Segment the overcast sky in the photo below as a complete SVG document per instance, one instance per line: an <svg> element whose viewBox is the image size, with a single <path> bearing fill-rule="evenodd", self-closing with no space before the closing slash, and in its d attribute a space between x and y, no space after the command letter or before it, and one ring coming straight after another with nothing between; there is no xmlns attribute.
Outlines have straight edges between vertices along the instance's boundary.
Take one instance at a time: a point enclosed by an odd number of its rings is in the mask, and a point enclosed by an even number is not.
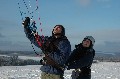
<svg viewBox="0 0 120 79"><path fill-rule="evenodd" d="M51 35L51 32L53 28L56 24L61 24L65 27L66 33L66 35L70 41L73 49L74 45L80 43L86 35L90 35L94 37L96 40L95 46L94 47L96 51L111 52L119 52L120 50L120 0L38 0L36 3L36 0L25 0L24 4L24 0L0 0L0 50L22 50L20 51L29 50L33 50L29 41L26 37L21 23L22 23L22 19L26 16L32 17L33 15L33 19L36 21L38 29L36 30L38 31L40 35L49 36ZM26 14L20 15L20 11L21 11L28 14ZM33 14L29 14L27 13L28 11L33 12ZM35 11L37 5L40 8ZM26 8L25 3L26 4L29 9ZM39 23L43 23L40 27ZM40 29L44 30L41 33ZM37 19L40 17L40 20ZM40 50L38 49L36 48L36 50Z"/></svg>

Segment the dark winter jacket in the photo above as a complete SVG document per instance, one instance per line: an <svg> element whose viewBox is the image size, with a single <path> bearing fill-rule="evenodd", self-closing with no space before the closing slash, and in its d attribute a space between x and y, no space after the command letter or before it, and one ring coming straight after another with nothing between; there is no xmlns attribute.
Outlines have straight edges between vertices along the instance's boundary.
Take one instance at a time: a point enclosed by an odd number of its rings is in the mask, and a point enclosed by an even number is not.
<svg viewBox="0 0 120 79"><path fill-rule="evenodd" d="M40 47L35 38L34 35L25 29L25 32L28 39L36 46L40 48L41 48L44 53L47 53L47 57L48 55L47 59L49 57L53 60L58 64L61 66L63 66L68 58L69 54L71 50L71 46L70 43L66 37L64 36L60 38L54 38L53 36L49 37L46 37L42 38L43 42L44 42L42 46L43 47ZM47 73L56 74L63 74L63 71L58 68L55 66L49 64L45 64L39 69L42 71Z"/></svg>
<svg viewBox="0 0 120 79"><path fill-rule="evenodd" d="M90 68L92 64L95 53L95 50L92 48L86 48L81 45L83 44L79 44L74 47L76 47L71 54L66 63L68 65L68 69L78 69L78 67L81 71L81 73L79 75L79 79L84 79L82 78L89 77L85 79L90 79L91 73L91 69Z"/></svg>

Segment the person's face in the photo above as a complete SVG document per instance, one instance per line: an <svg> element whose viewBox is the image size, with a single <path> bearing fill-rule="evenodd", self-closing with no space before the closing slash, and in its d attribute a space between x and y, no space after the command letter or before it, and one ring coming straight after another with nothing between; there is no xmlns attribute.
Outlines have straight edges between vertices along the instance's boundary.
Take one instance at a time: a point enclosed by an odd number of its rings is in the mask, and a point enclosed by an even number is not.
<svg viewBox="0 0 120 79"><path fill-rule="evenodd" d="M62 32L62 28L60 26L56 26L53 30L53 33L56 34L61 33Z"/></svg>
<svg viewBox="0 0 120 79"><path fill-rule="evenodd" d="M84 42L82 43L83 47L89 47L91 42L91 41L87 39L82 41Z"/></svg>

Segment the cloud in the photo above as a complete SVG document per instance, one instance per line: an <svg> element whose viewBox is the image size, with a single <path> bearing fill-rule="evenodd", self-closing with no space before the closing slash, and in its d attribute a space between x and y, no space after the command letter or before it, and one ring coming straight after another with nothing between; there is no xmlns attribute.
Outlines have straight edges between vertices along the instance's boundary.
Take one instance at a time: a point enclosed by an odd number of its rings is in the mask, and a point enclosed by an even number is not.
<svg viewBox="0 0 120 79"><path fill-rule="evenodd" d="M0 33L0 38L6 37Z"/></svg>
<svg viewBox="0 0 120 79"><path fill-rule="evenodd" d="M91 0L77 0L77 1L81 6L86 7L90 5L91 4Z"/></svg>
<svg viewBox="0 0 120 79"><path fill-rule="evenodd" d="M98 51L109 52L119 52L120 50L119 46L120 48L120 41L118 42L114 41L116 42L106 41L105 40L104 45L95 45L95 49Z"/></svg>
<svg viewBox="0 0 120 79"><path fill-rule="evenodd" d="M11 44L13 43L9 41L0 41L0 46L12 45Z"/></svg>
<svg viewBox="0 0 120 79"><path fill-rule="evenodd" d="M1 26L0 30L2 28L6 28L10 26L17 26L18 24L12 21L3 19L0 19L0 28Z"/></svg>
<svg viewBox="0 0 120 79"><path fill-rule="evenodd" d="M75 33L69 34L67 35L69 40L70 40L71 44L73 44L74 45L79 43L82 42L83 38L86 36L90 35L94 37L96 41L95 44L95 49L98 51L102 51L100 50L108 52L106 51L113 51L111 52L115 51L113 52L117 51L115 52L120 51L119 46L120 48L120 34L119 36L120 32L120 29L112 29L114 30L110 29L112 30L108 29L104 30L106 29L103 30L99 30L91 31L87 32L89 31L81 32L77 31L79 32L76 31Z"/></svg>
<svg viewBox="0 0 120 79"><path fill-rule="evenodd" d="M92 35L95 39L102 41L110 40L111 41L117 41L118 40L119 42L120 37L119 33L120 35L120 29L112 29L114 30L110 29L105 29L103 30L99 30L89 31L81 32L77 31L73 33L68 35L69 37L73 39L77 39L82 37L82 38L88 35Z"/></svg>
<svg viewBox="0 0 120 79"><path fill-rule="evenodd" d="M102 4L102 7L105 8L111 8L112 7L110 2L112 1L110 0L97 0L98 3Z"/></svg>
<svg viewBox="0 0 120 79"><path fill-rule="evenodd" d="M101 30L92 32L95 34L93 34L97 40L104 41L109 41L113 42L116 41L120 41L119 38L120 40L120 34L119 36L120 32L120 29L116 29L112 30L108 29L110 30L107 29L105 30Z"/></svg>
<svg viewBox="0 0 120 79"><path fill-rule="evenodd" d="M92 4L94 4L93 1L94 0L76 0L78 4L79 2L80 6L84 7L88 7ZM98 1L99 5L100 3L102 7L105 8L110 8L111 6L110 2L112 1L110 0L96 0L97 3Z"/></svg>
<svg viewBox="0 0 120 79"><path fill-rule="evenodd" d="M96 0L99 2L108 2L112 0L110 0Z"/></svg>
<svg viewBox="0 0 120 79"><path fill-rule="evenodd" d="M75 44L81 43L84 37L90 35L94 37L96 41L95 44L95 50L98 51L102 51L106 52L111 51L120 51L119 46L120 48L120 34L119 36L120 32L120 29L105 29L103 30L98 30L86 31L82 32L79 30L74 31L73 33L69 32L66 32L66 35L70 41L72 46L72 50L73 49ZM30 43L28 39L23 39L22 36L20 38L16 36L14 36L14 40L8 41L7 38L5 42L5 40L1 41L0 39L0 50L31 50L32 52L32 48ZM16 37L20 39L18 40L17 38L17 42L15 38L16 38ZM38 49L34 46L38 51L41 49ZM3 37L2 33L0 36L1 37Z"/></svg>
<svg viewBox="0 0 120 79"><path fill-rule="evenodd" d="M0 38L3 37L3 36L0 32Z"/></svg>
<svg viewBox="0 0 120 79"><path fill-rule="evenodd" d="M7 51L5 50L14 51L33 51L33 49L30 42L28 41L29 42L19 41L15 42L9 41L1 41L0 39L0 50L2 50ZM35 50L38 51L40 51L40 49L33 45Z"/></svg>

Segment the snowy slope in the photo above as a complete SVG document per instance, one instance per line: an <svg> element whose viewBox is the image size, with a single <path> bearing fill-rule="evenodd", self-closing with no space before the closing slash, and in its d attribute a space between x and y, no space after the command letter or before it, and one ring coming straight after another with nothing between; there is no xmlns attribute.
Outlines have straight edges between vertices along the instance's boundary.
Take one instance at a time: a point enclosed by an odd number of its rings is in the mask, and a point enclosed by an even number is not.
<svg viewBox="0 0 120 79"><path fill-rule="evenodd" d="M26 66L4 66L0 67L0 79L40 79L40 75L41 71L39 70L40 66L41 65L30 65ZM92 65L92 79L120 79L120 74L119 76L120 72L120 63L118 62L119 63L111 62L99 62L101 63L96 63ZM66 70L65 73L64 77L66 78L64 79L72 79L70 78L71 72L73 70Z"/></svg>

